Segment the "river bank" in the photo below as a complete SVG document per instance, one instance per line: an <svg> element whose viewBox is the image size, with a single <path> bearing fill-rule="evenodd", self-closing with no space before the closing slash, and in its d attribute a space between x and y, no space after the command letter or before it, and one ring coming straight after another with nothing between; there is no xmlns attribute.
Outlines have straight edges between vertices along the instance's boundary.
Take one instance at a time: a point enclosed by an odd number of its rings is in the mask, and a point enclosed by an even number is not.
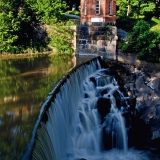
<svg viewBox="0 0 160 160"><path fill-rule="evenodd" d="M42 57L51 56L55 54L55 53L51 51L52 52L45 52L33 53L29 53L15 54L3 53L5 54L0 54L0 60L16 59L29 58Z"/></svg>

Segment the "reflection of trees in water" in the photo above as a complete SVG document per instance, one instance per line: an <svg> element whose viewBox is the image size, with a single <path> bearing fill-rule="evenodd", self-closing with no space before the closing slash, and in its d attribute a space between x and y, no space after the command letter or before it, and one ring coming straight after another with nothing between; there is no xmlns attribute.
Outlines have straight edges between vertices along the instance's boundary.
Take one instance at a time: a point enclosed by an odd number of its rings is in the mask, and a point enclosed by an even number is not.
<svg viewBox="0 0 160 160"><path fill-rule="evenodd" d="M54 86L57 81L60 80L63 75L73 67L73 64L70 59L61 55L62 56L44 57L33 59L14 60L0 61L0 113L0 158L12 160L13 159L19 159L22 155L25 150L25 147L30 140L31 133L38 116L41 105L46 99L48 94Z"/></svg>
<svg viewBox="0 0 160 160"><path fill-rule="evenodd" d="M0 98L5 97L9 99L11 98L9 97L15 97L15 95L20 94L18 95L30 92L35 91L39 92L40 87L47 88L47 87L51 89L51 85L50 82L58 81L61 77L63 75L67 72L66 71L73 67L73 65L74 64L70 63L70 60L61 55L61 56L44 57L32 59L14 60L0 61L0 89L1 87L0 94ZM47 86L43 87L44 84Z"/></svg>
<svg viewBox="0 0 160 160"><path fill-rule="evenodd" d="M25 115L27 114L25 113L23 113L22 107L24 110L24 107L19 106L19 114L17 115L16 116L17 112L16 113L13 111L9 113L8 112L3 114L3 125L0 126L0 130L3 131L0 133L1 141L0 147L1 153L2 158L5 158L7 154L9 158L7 159L19 159L23 152L24 152L25 146L29 141L31 132L32 132L33 126L36 120L36 118L38 114L38 106L35 107L37 107L37 111L36 108L32 115L34 116Z"/></svg>
<svg viewBox="0 0 160 160"><path fill-rule="evenodd" d="M1 142L0 144L1 158L12 160L10 159L20 159L25 149L25 145L29 142L30 136L31 133L33 128L32 128L36 120L36 118L39 112L39 107L38 103L37 106L36 104L32 111L32 116L31 114L31 110L28 110L28 107L23 107L22 105L24 104L18 104L16 103L15 105L11 105L11 104L8 106L7 107L13 108L9 111L4 112L1 114L1 118L3 122L0 126L0 138Z"/></svg>

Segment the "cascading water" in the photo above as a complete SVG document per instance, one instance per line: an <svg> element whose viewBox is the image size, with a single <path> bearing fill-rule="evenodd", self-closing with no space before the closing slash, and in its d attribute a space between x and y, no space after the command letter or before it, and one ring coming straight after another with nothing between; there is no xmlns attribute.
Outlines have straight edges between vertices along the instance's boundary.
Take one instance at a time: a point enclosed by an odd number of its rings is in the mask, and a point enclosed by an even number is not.
<svg viewBox="0 0 160 160"><path fill-rule="evenodd" d="M111 146L110 149L113 148L121 149L123 152L127 151L127 140L126 131L123 119L121 113L116 106L116 100L113 94L118 90L119 94L118 86L114 78L111 76L105 74L109 69L102 69L97 71L94 75L89 76L83 83L83 90L81 94L84 95L83 99L79 102L78 109L78 113L77 122L74 133L73 138L73 142L71 150L73 150L73 153L69 155L71 159L93 159L97 159L106 158L101 155L105 150L103 143L104 135L108 139L108 143L112 143L106 146ZM124 99L124 96L120 93L121 99ZM101 110L104 110L102 118ZM106 104L105 101L109 101Z"/></svg>
<svg viewBox="0 0 160 160"><path fill-rule="evenodd" d="M37 132L37 136L31 159L44 160L102 160L148 160L147 156L136 151L128 149L126 128L125 127L125 121L122 115L123 113L128 107L126 99L120 91L113 74L112 76L109 69L102 69L98 60L91 62L91 64L82 66L72 73L66 81L60 88L54 99L51 103L49 108L46 112L47 114L44 122L43 120Z"/></svg>

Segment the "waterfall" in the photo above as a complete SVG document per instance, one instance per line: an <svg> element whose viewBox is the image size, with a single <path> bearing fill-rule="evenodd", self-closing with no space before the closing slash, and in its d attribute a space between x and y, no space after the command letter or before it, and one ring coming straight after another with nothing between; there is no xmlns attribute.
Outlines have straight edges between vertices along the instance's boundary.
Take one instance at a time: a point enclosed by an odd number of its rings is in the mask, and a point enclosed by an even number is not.
<svg viewBox="0 0 160 160"><path fill-rule="evenodd" d="M70 72L69 76L65 77L64 83L60 83L50 95L50 102L42 117L37 131L34 145L31 157L31 159L42 160L122 160L148 160L148 158L138 152L128 149L126 128L125 125L125 120L122 115L124 111L128 109L127 99L120 90L115 78L107 67L106 69L101 67L99 59L95 59L88 64L87 63Z"/></svg>
<svg viewBox="0 0 160 160"><path fill-rule="evenodd" d="M111 146L110 149L117 148L115 149L120 149L125 152L127 151L127 140L125 124L121 112L116 105L116 100L113 93L119 93L119 88L114 77L109 75L109 69L99 69L94 73L88 76L83 82L83 91L81 91L81 95L83 95L79 101L78 106L78 110L76 114L77 117L75 126L75 130L73 131L72 144L70 150L72 150L70 154L70 159L93 159L92 155L97 158L102 158L101 156L105 150L103 143L104 136L109 141L105 143L112 143L106 146ZM122 93L118 95L121 95L121 99L125 99ZM120 108L124 108L121 105ZM101 114L102 110L104 112ZM127 102L126 105L127 107Z"/></svg>

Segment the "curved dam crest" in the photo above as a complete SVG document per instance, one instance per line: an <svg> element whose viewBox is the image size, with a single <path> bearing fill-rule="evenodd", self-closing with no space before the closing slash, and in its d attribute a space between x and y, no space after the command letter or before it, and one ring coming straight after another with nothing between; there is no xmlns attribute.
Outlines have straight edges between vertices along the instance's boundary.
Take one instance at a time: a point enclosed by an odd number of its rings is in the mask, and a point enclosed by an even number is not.
<svg viewBox="0 0 160 160"><path fill-rule="evenodd" d="M57 83L53 90L49 93L49 96L48 96L46 101L43 103L38 117L33 130L31 139L27 147L26 152L22 158L23 160L27 160L31 158L31 156L33 148L35 141L35 137L37 133L37 130L39 126L42 121L44 122L47 121L48 117L46 113L48 113L45 111L47 111L51 104L52 103L59 92L61 88L61 86L63 86L71 75L75 73L78 67L79 71L77 72L79 73L84 70L84 69L87 64L88 68L91 68L90 64L94 62L95 61L97 61L100 68L100 64L97 59L98 58L93 58L93 60L92 61L88 61L80 65L76 68L73 68L67 75L63 76L61 80L58 82ZM96 67L95 65L95 68L92 68L91 71L92 72L96 70L98 66ZM101 61L101 60L100 56L98 59ZM86 74L88 74L87 72Z"/></svg>
<svg viewBox="0 0 160 160"><path fill-rule="evenodd" d="M122 115L129 111L130 106L128 103L128 99L120 90L115 76L100 57L93 59L74 69L67 75L62 78L62 79L51 93L46 102L43 104L41 112L34 129L32 140L30 147L23 159L52 160L105 160L129 160L150 160L147 154L141 151L135 150L133 148L129 148L128 143L128 138L127 134L126 121Z"/></svg>

